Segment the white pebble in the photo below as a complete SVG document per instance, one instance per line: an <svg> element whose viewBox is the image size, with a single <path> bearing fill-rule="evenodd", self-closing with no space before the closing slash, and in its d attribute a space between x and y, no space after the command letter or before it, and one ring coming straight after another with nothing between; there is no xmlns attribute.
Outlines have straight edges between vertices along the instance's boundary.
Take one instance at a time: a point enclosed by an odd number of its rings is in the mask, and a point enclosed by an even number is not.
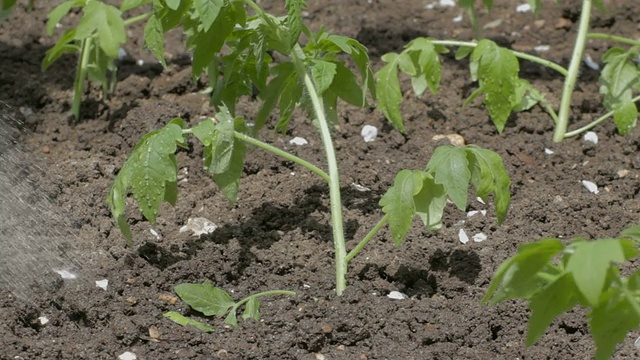
<svg viewBox="0 0 640 360"><path fill-rule="evenodd" d="M546 52L550 50L550 46L548 45L538 45L540 46L535 46L534 49L537 52Z"/></svg>
<svg viewBox="0 0 640 360"><path fill-rule="evenodd" d="M107 290L108 284L109 283L108 279L105 279L101 280L95 281L96 287L102 288L103 290Z"/></svg>
<svg viewBox="0 0 640 360"><path fill-rule="evenodd" d="M526 3L527 4L522 4L517 6L516 8L516 12L522 13L526 12L530 12L531 11L531 7L530 4Z"/></svg>
<svg viewBox="0 0 640 360"><path fill-rule="evenodd" d="M144 60L140 59L136 61L136 64L139 66L143 66L144 64Z"/></svg>
<svg viewBox="0 0 640 360"><path fill-rule="evenodd" d="M161 237L158 232L151 228L150 227L150 232L156 239L160 240Z"/></svg>
<svg viewBox="0 0 640 360"><path fill-rule="evenodd" d="M474 242L481 242L487 239L487 235L483 233L476 233L478 234L473 235L472 240L473 238Z"/></svg>
<svg viewBox="0 0 640 360"><path fill-rule="evenodd" d="M408 296L407 295L397 291L391 291L387 296L388 298L398 300L403 300L408 298Z"/></svg>
<svg viewBox="0 0 640 360"><path fill-rule="evenodd" d="M439 0L439 6L444 7L452 7L456 6L456 1L454 0Z"/></svg>
<svg viewBox="0 0 640 360"><path fill-rule="evenodd" d="M584 180L582 180L582 183L585 188L590 192L596 194L600 193L599 192L598 186L594 183L590 181Z"/></svg>
<svg viewBox="0 0 640 360"><path fill-rule="evenodd" d="M370 189L359 184L355 183L351 183L351 186L356 190L360 192L366 192L370 191Z"/></svg>
<svg viewBox="0 0 640 360"><path fill-rule="evenodd" d="M590 68L594 70L598 71L600 68L599 64L592 59L590 55L586 54L583 58L583 62Z"/></svg>
<svg viewBox="0 0 640 360"><path fill-rule="evenodd" d="M485 202L481 197L477 197L476 199L479 203L484 204L485 204Z"/></svg>
<svg viewBox="0 0 640 360"><path fill-rule="evenodd" d="M452 19L452 20L454 23L458 23L462 21L463 19L463 15L461 14L457 16Z"/></svg>
<svg viewBox="0 0 640 360"><path fill-rule="evenodd" d="M458 235L459 239L461 243L465 244L469 242L469 239L466 233L463 229L460 229Z"/></svg>
<svg viewBox="0 0 640 360"><path fill-rule="evenodd" d="M46 325L49 321L49 319L45 316L40 316L39 318L38 316L38 320L40 324L41 325Z"/></svg>
<svg viewBox="0 0 640 360"><path fill-rule="evenodd" d="M135 353L127 351L118 356L118 360L137 360L137 356Z"/></svg>
<svg viewBox="0 0 640 360"><path fill-rule="evenodd" d="M58 273L64 280L72 280L77 278L77 275L67 270L62 269L60 270L55 270L54 268L54 272Z"/></svg>
<svg viewBox="0 0 640 360"><path fill-rule="evenodd" d="M373 142L376 138L378 133L378 129L375 127L370 125L366 125L362 128L361 133L361 135L363 138L365 142Z"/></svg>
<svg viewBox="0 0 640 360"><path fill-rule="evenodd" d="M556 153L552 150L547 148L544 149L545 154L550 155Z"/></svg>
<svg viewBox="0 0 640 360"><path fill-rule="evenodd" d="M295 137L289 141L289 144L301 146L303 145L307 145L308 143L309 142L305 139L301 137Z"/></svg>
<svg viewBox="0 0 640 360"><path fill-rule="evenodd" d="M597 134L595 132L589 131L584 134L583 139L584 141L591 142L595 144L597 144L599 139L598 138Z"/></svg>
<svg viewBox="0 0 640 360"><path fill-rule="evenodd" d="M209 234L213 232L217 229L217 225L205 218L198 217L196 218L189 218L186 225L181 227L179 230L180 233L191 231L193 232L193 236L199 237L201 235L205 234Z"/></svg>

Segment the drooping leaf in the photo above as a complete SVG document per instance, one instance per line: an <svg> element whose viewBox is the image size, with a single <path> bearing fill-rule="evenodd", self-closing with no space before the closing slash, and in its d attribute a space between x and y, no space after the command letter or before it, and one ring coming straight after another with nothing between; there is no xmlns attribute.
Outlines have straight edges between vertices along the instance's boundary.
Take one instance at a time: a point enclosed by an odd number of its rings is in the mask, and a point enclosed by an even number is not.
<svg viewBox="0 0 640 360"><path fill-rule="evenodd" d="M318 94L321 95L327 90L333 81L336 74L336 63L320 60L314 60L310 66L311 68L311 72Z"/></svg>
<svg viewBox="0 0 640 360"><path fill-rule="evenodd" d="M50 67L53 63L63 55L69 53L75 53L79 51L80 47L74 43L76 29L69 29L58 39L55 45L46 52L41 65L41 70L44 71Z"/></svg>
<svg viewBox="0 0 640 360"><path fill-rule="evenodd" d="M198 18L200 22L202 27L201 31L207 32L211 27L214 22L217 18L220 12L224 5L224 0L194 0L194 6L198 15Z"/></svg>
<svg viewBox="0 0 640 360"><path fill-rule="evenodd" d="M153 14L147 21L144 30L144 41L145 45L153 54L158 61L166 68L166 61L164 55L164 33L161 21Z"/></svg>
<svg viewBox="0 0 640 360"><path fill-rule="evenodd" d="M71 8L75 7L84 6L84 0L69 0L60 4L48 13L47 28L47 33L51 36L55 30L56 27L64 16L67 15Z"/></svg>
<svg viewBox="0 0 640 360"><path fill-rule="evenodd" d="M277 65L272 68L272 72L276 76L268 83L264 92L260 94L263 99L263 103L256 117L255 121L254 132L256 132L264 126L268 117L279 102L281 95L285 90L286 85L297 78L297 73L294 65L290 62L285 62Z"/></svg>
<svg viewBox="0 0 640 360"><path fill-rule="evenodd" d="M389 224L395 245L400 245L403 241L412 223L413 218L416 213L416 207L414 201L414 197L419 193L423 186L424 178L426 174L422 171L401 170L395 177L393 186L389 188L379 202L383 212L389 216Z"/></svg>
<svg viewBox="0 0 640 360"><path fill-rule="evenodd" d="M289 31L289 44L291 48L297 43L303 27L302 18L302 11L306 8L306 4L304 0L285 0L285 7L287 10L287 24Z"/></svg>
<svg viewBox="0 0 640 360"><path fill-rule="evenodd" d="M238 326L237 315L235 309L231 309L233 310L229 312L225 318L224 323L232 326L237 327Z"/></svg>
<svg viewBox="0 0 640 360"><path fill-rule="evenodd" d="M621 263L637 254L632 241L627 239L601 239L594 241L582 241L574 242L568 247L572 253L566 265L566 271L571 273L575 282L577 288L591 306L596 306L600 301L600 297L605 285L605 281L608 270L612 265L612 263Z"/></svg>
<svg viewBox="0 0 640 360"><path fill-rule="evenodd" d="M442 225L442 218L447 201L446 193L443 186L435 183L432 177L428 176L425 176L422 188L419 193L414 196L414 201L417 215L419 216L425 226L430 230L438 230Z"/></svg>
<svg viewBox="0 0 640 360"><path fill-rule="evenodd" d="M245 308L243 312L242 318L246 320L250 318L254 320L259 321L260 319L260 302L256 296L250 298L248 302L245 304Z"/></svg>
<svg viewBox="0 0 640 360"><path fill-rule="evenodd" d="M617 345L625 340L629 331L637 329L640 322L640 314L633 310L639 306L638 299L633 297L621 296L614 294L608 301L601 305L593 308L589 314L590 322L590 328L592 335L597 347L595 358L597 360L605 360L610 359L614 352Z"/></svg>
<svg viewBox="0 0 640 360"><path fill-rule="evenodd" d="M467 151L469 160L469 167L471 174L471 183L476 190L476 195L487 201L487 195L494 193L494 201L498 222L502 223L506 217L510 204L510 189L511 181L507 172L503 164L502 158L495 152L472 145L468 145L463 148Z"/></svg>
<svg viewBox="0 0 640 360"><path fill-rule="evenodd" d="M604 104L607 109L614 111L614 121L621 135L626 134L636 126L638 117L638 113L636 105L632 102L633 94L633 89L640 84L640 69L629 59L638 55L637 48L633 48L627 51L619 47L615 47L608 50L603 57L605 64L600 76L602 84L600 91L604 96Z"/></svg>
<svg viewBox="0 0 640 360"><path fill-rule="evenodd" d="M512 111L520 102L516 97L516 89L518 85L519 64L517 59L511 51L501 47L489 40L483 39L478 44L474 50L471 57L472 62L477 62L478 65L477 74L480 86L479 89L484 95L483 103L487 106L491 119L499 132L503 131L507 120Z"/></svg>
<svg viewBox="0 0 640 360"><path fill-rule="evenodd" d="M223 316L236 304L233 300L226 292L219 288L214 287L210 282L206 281L201 284L187 284L187 283L176 285L175 290L179 297L192 308L206 316Z"/></svg>
<svg viewBox="0 0 640 360"><path fill-rule="evenodd" d="M531 297L529 307L532 311L529 322L526 343L527 347L533 345L544 333L553 320L558 316L572 309L578 302L575 286L573 280L569 274L564 274L551 283L545 286Z"/></svg>
<svg viewBox="0 0 640 360"><path fill-rule="evenodd" d="M564 248L560 240L556 239L542 239L533 243L527 244L519 247L517 254L502 263L495 272L490 285L481 302L495 304L506 299L517 298L530 299L540 288L546 282L541 278L537 274L547 267L550 260L561 252Z"/></svg>
<svg viewBox="0 0 640 360"><path fill-rule="evenodd" d="M378 109L383 112L387 119L393 125L395 129L403 133L405 132L400 107L402 100L402 95L398 78L398 65L399 55L395 53L389 53L382 56L382 60L387 63L374 75L376 76L378 103Z"/></svg>
<svg viewBox="0 0 640 360"><path fill-rule="evenodd" d="M471 173L469 169L469 163L466 152L464 148L449 146L441 146L436 149L427 165L427 171L433 175L435 183L443 186L447 194L458 208L463 211L467 208L467 195L470 179L471 181Z"/></svg>
<svg viewBox="0 0 640 360"><path fill-rule="evenodd" d="M215 331L215 329L199 321L186 317L179 313L174 311L170 311L163 314L163 316L182 326L193 326L204 332L211 332Z"/></svg>

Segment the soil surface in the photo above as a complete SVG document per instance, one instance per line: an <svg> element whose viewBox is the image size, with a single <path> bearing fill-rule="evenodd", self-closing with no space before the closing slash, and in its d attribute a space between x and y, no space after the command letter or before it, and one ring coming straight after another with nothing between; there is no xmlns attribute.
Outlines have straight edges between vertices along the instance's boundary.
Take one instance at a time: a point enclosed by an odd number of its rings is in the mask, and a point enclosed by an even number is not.
<svg viewBox="0 0 640 360"><path fill-rule="evenodd" d="M558 318L537 344L527 349L524 343L529 312L524 302L509 301L494 307L481 306L481 299L498 264L516 252L517 246L544 237L613 237L624 228L640 222L640 130L619 137L611 121L596 127L598 145L576 138L557 144L551 142L553 123L540 108L512 116L503 134L498 134L478 100L463 110L462 105L476 85L470 81L467 64L445 55L440 94L415 98L405 80L403 110L409 134L396 133L379 112L344 105L339 113L342 122L335 134L342 179L346 228L350 248L382 217L377 203L399 169L423 168L437 145L433 135L457 133L468 142L500 153L512 180L512 205L505 223L498 227L492 207L472 200L468 210L489 210L485 217L447 209L444 228L431 234L416 222L405 244L395 247L386 228L349 264L349 287L343 297L335 297L328 193L326 184L310 172L256 148L248 155L237 205L231 207L202 167L200 145L177 153L181 176L176 208L163 205L156 225L145 220L130 202L128 220L133 226L135 245L129 248L112 220L105 199L117 171L141 136L180 115L192 123L211 113L202 83L192 81L190 65L178 32L170 33L166 46L171 65L163 70L141 46L142 28L131 28L131 41L125 48L130 56L121 63L115 95L105 100L94 86L85 95L82 121L73 127L68 120L76 57L68 55L42 74L39 63L54 40L45 33L46 13L60 1L36 1L36 9L29 13L21 2L8 20L0 24L0 100L15 109L25 124L18 142L27 152L29 162L45 170L37 174L43 190L67 220L74 235L65 238L80 264L78 280L51 287L35 287L26 299L0 288L0 359L114 359L128 350L142 359L578 359L593 357L594 348L582 310ZM384 53L399 50L415 36L465 40L474 36L468 19L452 21L463 12L456 8L431 7L432 0L372 1L310 0L306 20L314 30L322 25L336 33L354 37L369 48L376 70ZM549 45L551 50L538 54L567 66L575 33L579 2L574 0L557 5L549 0L542 15L515 12L517 4L527 2L497 1L493 12L479 11L483 35L516 50L535 53L534 46ZM224 325L222 319L200 319L217 328L212 334L180 326L163 317L166 310L198 317L172 292L175 284L207 280L238 298L275 288L296 291L297 296L262 298L261 321L241 321L237 330ZM300 112L286 135L264 129L263 139L323 166L323 152L314 127ZM610 1L610 13L593 15L594 30L640 39L640 2ZM598 72L584 65L572 105L574 128L605 113L598 90ZM563 78L533 63L521 62L521 74L558 105ZM212 235L196 237L178 230L194 217L205 217L219 226ZM640 333L631 333L614 356L626 360L640 356L633 343ZM590 41L585 52L598 62L610 43ZM237 113L252 119L259 104L249 98L238 106ZM375 142L365 143L359 133L364 124L381 129ZM461 243L457 236L461 228L470 236L483 231L488 237L485 241ZM261 5L277 14L284 14L283 2L262 0ZM600 187L599 195L586 191L580 180L590 180ZM289 140L297 135L309 140L308 146L289 145ZM386 296L393 290L410 296L400 301ZM109 279L107 291L95 286L94 280ZM50 322L41 326L40 316L46 316ZM352 184L370 189L359 192Z"/></svg>

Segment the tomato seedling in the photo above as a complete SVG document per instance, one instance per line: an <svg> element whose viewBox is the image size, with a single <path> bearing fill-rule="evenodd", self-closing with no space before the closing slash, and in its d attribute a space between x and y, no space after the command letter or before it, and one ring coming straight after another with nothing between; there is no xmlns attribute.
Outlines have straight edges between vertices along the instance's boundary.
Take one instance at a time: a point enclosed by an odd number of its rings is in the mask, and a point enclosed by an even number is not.
<svg viewBox="0 0 640 360"><path fill-rule="evenodd" d="M398 71L410 76L414 92L418 97L428 89L435 94L438 90L441 69L440 54L448 52L448 47L458 47L455 57L458 61L470 55L470 73L472 81L478 81L479 86L465 102L465 106L482 94L483 101L496 128L501 134L511 113L527 110L539 103L555 122L553 141L557 142L580 134L612 117L620 134L624 135L636 127L638 116L636 104L640 99L640 67L636 64L640 51L640 41L606 34L589 33L589 23L593 4L604 10L602 0L583 0L578 30L573 52L568 69L543 58L501 47L490 40L484 39L474 42L417 38L411 41L402 52L385 54L382 58L387 64L375 74L378 84L378 107L399 131L404 131L400 110L402 96L398 78ZM587 38L611 40L633 46L628 49L613 47L603 55L604 67L600 75L601 92L604 96L604 106L610 112L575 130L567 131L570 115L570 105ZM554 70L561 74L565 79L559 111L557 113L541 92L537 90L527 81L519 78L519 65L518 58L534 62ZM468 9L475 18L474 1L462 1L460 5ZM540 0L529 0L534 11L540 9ZM491 8L493 0L484 0L485 7Z"/></svg>

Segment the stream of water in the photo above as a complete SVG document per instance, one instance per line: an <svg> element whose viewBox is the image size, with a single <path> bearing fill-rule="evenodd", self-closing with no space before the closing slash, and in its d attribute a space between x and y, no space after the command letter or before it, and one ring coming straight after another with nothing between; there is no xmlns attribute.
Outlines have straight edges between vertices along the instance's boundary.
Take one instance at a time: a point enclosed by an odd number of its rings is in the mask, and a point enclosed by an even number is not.
<svg viewBox="0 0 640 360"><path fill-rule="evenodd" d="M33 163L29 154L22 151L17 141L20 135L20 122L16 119L15 112L0 101L0 288L8 290L16 296L28 300L34 292L46 289L54 289L63 285L64 281L74 281L78 276L79 263L73 256L72 236L67 218L52 202L41 185L48 181L47 172Z"/></svg>

